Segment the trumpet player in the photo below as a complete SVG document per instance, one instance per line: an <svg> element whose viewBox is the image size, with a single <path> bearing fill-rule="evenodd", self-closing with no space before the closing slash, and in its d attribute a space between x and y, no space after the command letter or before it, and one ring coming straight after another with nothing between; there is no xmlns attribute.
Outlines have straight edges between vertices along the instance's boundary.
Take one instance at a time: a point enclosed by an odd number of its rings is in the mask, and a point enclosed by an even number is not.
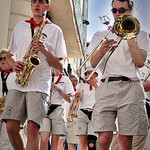
<svg viewBox="0 0 150 150"><path fill-rule="evenodd" d="M20 127L20 123L23 124L27 119L27 142L26 149L39 150L39 131L41 123L45 115L44 102L48 100L51 82L51 67L52 67L60 71L62 70L62 64L60 60L67 56L65 44L62 31L59 27L46 18L43 18L43 12L50 10L50 0L31 0L31 9L33 17L28 20L19 22L14 29L11 38L9 46L10 53L6 57L7 62L15 72L10 76L12 83L8 92L4 111L2 117L3 120L6 121L6 125L9 138L14 149L19 150L25 149L22 139L19 133ZM16 73L19 73L28 68L28 65L32 63L30 61L22 62L24 60L27 52L29 59L31 49L33 53L34 52L38 52L38 56L41 61L41 65L35 68L34 72L26 71L23 80L32 74L30 80L26 86L22 86L16 83ZM37 37L35 33L39 33ZM40 31L42 32L35 32Z"/></svg>
<svg viewBox="0 0 150 150"><path fill-rule="evenodd" d="M91 144L93 149L94 150L96 149L96 141L91 141L94 143L88 143L88 135L96 136L96 133L95 135L93 127L92 122L92 115L93 107L95 103L95 90L96 90L98 86L98 82L96 78L98 75L98 73L96 71L91 77L88 82L89 83L82 83L82 84L78 86L82 88L80 89L83 90L83 96L79 105L79 109L78 109L76 122L75 127L75 135L77 135L79 139L80 145L80 150L86 150L91 148ZM84 74L85 74L86 78L88 78L93 70L94 69L90 66L88 66Z"/></svg>
<svg viewBox="0 0 150 150"><path fill-rule="evenodd" d="M66 139L67 137L68 150L74 150L76 148L77 150L78 142L78 137L76 136L75 135L74 127L75 123L74 125L74 120L71 118L69 118L73 120L69 121L68 122L68 117L71 117L68 112L70 111L70 107L71 103L66 103L66 107L67 111L66 110L67 116L67 130ZM78 80L76 76L72 75L69 77L72 83L74 90L75 94L77 91Z"/></svg>
<svg viewBox="0 0 150 150"><path fill-rule="evenodd" d="M1 48L0 55L0 61L2 69L0 73L0 148L5 150L9 150L13 149L11 143L10 143L8 135L6 129L6 123L1 120L2 113L3 111L6 98L5 97L7 94L9 87L10 83L11 85L11 81L9 77L9 76L13 71L8 65L6 62L6 56L8 52L8 49L3 48L2 50Z"/></svg>
<svg viewBox="0 0 150 150"><path fill-rule="evenodd" d="M144 31L140 31L137 37L133 39L122 40L118 46L116 39L117 35L112 31L108 36L106 41L105 41L98 47L94 53L91 58L91 65L95 68L99 61L103 58L103 62L100 64L99 68L102 73L101 86L97 88L95 96L96 100L93 110L94 130L98 135L98 144L99 150L108 150L110 146L112 139L113 135L113 131L116 131L116 126L115 122L117 116L118 119L119 137L119 146L120 150L132 150L132 139L133 135L146 135L148 127L144 101L145 98L143 92L137 73L138 68L143 66L149 49L148 42L148 34ZM111 9L114 19L115 20L122 15L132 15L133 11L133 1L129 0L112 0L112 9ZM97 31L94 35L88 48L88 52L92 50L96 46L98 41L97 39L101 39L106 31ZM112 45L111 51L113 51L112 55L109 58L103 57L107 51ZM133 28L139 25L136 22Z"/></svg>

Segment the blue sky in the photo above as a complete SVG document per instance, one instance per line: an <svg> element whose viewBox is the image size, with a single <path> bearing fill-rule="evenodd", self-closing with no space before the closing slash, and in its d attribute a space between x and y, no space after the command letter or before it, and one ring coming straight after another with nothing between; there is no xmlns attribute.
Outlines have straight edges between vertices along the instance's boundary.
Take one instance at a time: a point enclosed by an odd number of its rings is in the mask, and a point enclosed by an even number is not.
<svg viewBox="0 0 150 150"><path fill-rule="evenodd" d="M99 16L103 16L107 15L110 19L110 25L113 25L114 20L111 12L111 1L113 0L89 0L88 21L89 19L90 24L88 26L87 41L89 42L91 39L94 33L99 30L103 30L107 29L107 26L101 23L99 17ZM134 15L139 21L141 25L141 29L145 30L146 31L150 34L150 0L134 0Z"/></svg>

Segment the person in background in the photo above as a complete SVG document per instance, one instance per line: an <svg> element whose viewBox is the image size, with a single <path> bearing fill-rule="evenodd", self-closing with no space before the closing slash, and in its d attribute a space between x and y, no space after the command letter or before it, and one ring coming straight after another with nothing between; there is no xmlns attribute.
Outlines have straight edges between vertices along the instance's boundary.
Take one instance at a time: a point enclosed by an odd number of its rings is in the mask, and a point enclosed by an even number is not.
<svg viewBox="0 0 150 150"><path fill-rule="evenodd" d="M71 121L68 121L67 119L67 135L66 135L68 146L68 150L77 150L78 142L78 138L79 137L75 136L74 129L74 120L73 117ZM74 94L76 93L77 89L78 80L76 76L72 75L69 76L71 77L69 77L72 83L74 90ZM66 103L66 110L67 108L66 112L67 118L69 117L68 114L70 108L70 104L72 103ZM74 98L74 96L73 94L71 98Z"/></svg>
<svg viewBox="0 0 150 150"><path fill-rule="evenodd" d="M119 137L118 141L120 150L132 150L132 141L133 135L146 135L148 130L148 126L147 115L145 110L144 97L144 93L140 82L137 74L139 69L137 68L143 67L145 61L147 56L147 52L149 49L149 43L148 34L144 31L140 31L139 35L134 39L122 40L120 44L118 45L116 40L117 36L112 30L108 35L106 40L98 47L92 56L90 61L93 68L95 68L101 59L103 58L103 63L100 64L99 69L102 74L101 85L97 89L95 94L96 102L93 109L93 120L94 130L98 135L98 150L108 150L110 146L112 139L113 135L113 131L116 131L116 126L115 121L117 117L118 121L118 131ZM133 1L127 0L112 0L112 8L111 10L113 14L114 20L119 16L127 14L132 15L133 9ZM97 31L94 35L87 50L88 55L97 45L107 31ZM110 48L113 53L108 59L104 56Z"/></svg>
<svg viewBox="0 0 150 150"><path fill-rule="evenodd" d="M6 62L6 56L8 52L8 49L4 48L3 47L0 51L0 61L2 69L1 68L0 77L0 149L7 150L11 150L13 149L11 143L10 143L8 135L6 129L6 123L1 120L1 118L3 111L6 98L6 97L8 90L10 83L11 85L11 79L10 81L9 76L13 71L8 65Z"/></svg>
<svg viewBox="0 0 150 150"><path fill-rule="evenodd" d="M92 145L93 150L96 150L96 142L97 138L96 137L95 141L91 141L88 143L88 135L97 136L94 132L94 130L92 122L92 117L93 107L95 103L95 90L97 89L98 85L97 79L95 78L99 75L97 74L99 73L95 72L94 73L91 77L87 83L83 83L79 84L76 95L74 96L78 96L78 98L83 91L83 97L81 97L78 111L77 112L77 118L75 121L75 135L77 135L79 139L80 149L81 150L86 150L91 148ZM85 73L84 73L86 78L88 78L92 72L93 70L94 69L90 66L89 65L86 69Z"/></svg>
<svg viewBox="0 0 150 150"><path fill-rule="evenodd" d="M42 150L47 150L48 148L48 142L50 135L52 135L51 140L51 150L54 150L61 149L60 147L58 148L59 137L61 136L65 136L66 132L64 110L64 105L65 101L69 102L70 104L70 98L72 93L74 92L72 84L68 77L64 76L59 72L56 69L55 71L55 75L54 82L52 85L52 91L50 101L50 106L47 113L47 117L45 118L44 118L40 131L40 135L41 139L40 148ZM61 144L61 147L63 147L63 144Z"/></svg>
<svg viewBox="0 0 150 150"><path fill-rule="evenodd" d="M39 130L43 119L46 113L44 108L44 104L48 99L50 93L51 77L51 66L59 71L62 71L62 64L60 60L67 56L67 53L64 39L62 31L59 27L46 18L43 18L43 12L49 11L50 7L50 0L31 0L31 8L33 17L28 20L19 22L15 27L13 31L9 45L10 52L6 57L6 61L11 67L14 71L10 76L12 83L9 88L5 105L4 111L2 115L2 118L6 123L7 130L9 138L14 149L25 149L23 143L22 139L19 132L20 130L20 124L24 124L27 119L27 140L26 149L39 150ZM41 65L37 66L33 72L33 73L26 71L25 76L31 75L28 85L22 86L16 82L16 78L18 79L19 72L26 68L26 63L22 62L23 60L29 64L32 62L25 60L24 56L30 56L37 51L38 55L41 61ZM40 30L41 39L37 38L39 34L34 38L33 37L37 30ZM15 76L17 72L17 77ZM42 23L45 22L45 25Z"/></svg>

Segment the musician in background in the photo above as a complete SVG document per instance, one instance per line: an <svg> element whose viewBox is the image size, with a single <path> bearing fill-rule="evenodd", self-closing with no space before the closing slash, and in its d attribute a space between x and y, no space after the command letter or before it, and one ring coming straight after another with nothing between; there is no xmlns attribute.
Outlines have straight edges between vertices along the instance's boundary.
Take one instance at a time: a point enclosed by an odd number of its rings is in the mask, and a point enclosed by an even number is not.
<svg viewBox="0 0 150 150"><path fill-rule="evenodd" d="M2 69L0 73L0 100L1 98L0 105L0 149L9 150L13 149L9 140L9 139L6 129L6 123L4 123L1 119L1 115L3 111L6 98L3 102L2 98L4 98L7 94L9 86L8 88L9 84L10 86L11 80L9 78L10 73L14 72L13 71L8 65L6 62L6 56L8 52L8 49L3 48L2 50L1 48L0 55L0 61Z"/></svg>
<svg viewBox="0 0 150 150"><path fill-rule="evenodd" d="M31 0L31 8L33 16L30 20L22 21L17 24L13 31L9 46L10 53L6 58L6 60L14 71L18 73L23 70L24 64L22 61L24 56L26 52L30 55L28 51L29 50L33 49L34 51L38 51L38 54L41 60L41 65L35 68L34 72L33 72L29 82L27 86L23 86L23 87L15 82L16 78L16 73L12 73L10 77L13 83L10 85L4 110L3 114L2 119L7 122L7 131L12 145L14 149L24 149L23 143L19 133L20 127L20 123L23 124L27 119L27 142L26 149L32 149L39 150L39 131L41 123L45 115L44 102L48 99L50 91L51 79L51 67L52 67L62 72L62 64L60 60L67 56L65 42L63 37L62 30L58 26L54 24L49 20L45 18L45 25L43 28L41 35L41 40L37 39L39 40L32 40L33 35L37 29L42 29L39 27L42 27L43 15L42 15L44 11L48 11L50 8L50 0ZM31 73L26 72L25 75L26 76Z"/></svg>
<svg viewBox="0 0 150 150"><path fill-rule="evenodd" d="M92 115L93 107L95 103L95 90L96 90L98 86L98 82L96 78L98 75L97 71L96 73L95 71L94 73L91 77L87 83L83 83L79 84L77 91L82 91L83 89L83 96L79 105L79 108L77 114L78 118L77 116L75 127L75 136L76 134L79 138L80 146L80 150L86 150L89 148L90 148L91 143L88 143L88 135L96 136L95 132L94 134L94 129L92 123ZM85 73L84 73L86 78L88 78L93 70L94 69L90 66L89 65L86 69ZM93 141L92 147L94 147L93 150L96 150L96 141ZM81 86L81 90L80 88Z"/></svg>
<svg viewBox="0 0 150 150"><path fill-rule="evenodd" d="M68 77L62 75L62 74L55 70L55 75L54 82L52 85L52 93L50 101L50 105L49 109L47 113L47 117L45 119L44 117L43 123L40 130L40 135L41 139L40 148L42 150L47 150L48 148L48 142L50 135L52 135L51 140L51 149L53 150L57 150L58 146L59 137L61 136L65 136L66 132L64 110L64 105L65 101L69 102L70 104L70 100L71 94L75 93L74 92L72 84Z"/></svg>
<svg viewBox="0 0 150 150"><path fill-rule="evenodd" d="M68 146L68 150L73 150L77 149L78 142L78 138L79 137L75 136L74 127L74 121L72 117L72 121L67 121L67 136L66 134ZM72 75L69 77L72 83L74 90L74 94L77 92L77 88L78 80L76 76ZM67 118L69 117L68 114L70 108L70 104L72 103L66 103L66 110L67 108L66 112ZM74 95L70 98L76 99L75 98Z"/></svg>
<svg viewBox="0 0 150 150"><path fill-rule="evenodd" d="M133 135L146 135L148 127L147 121L147 117L146 112L144 106L144 93L138 78L137 73L138 68L143 67L149 48L149 41L147 33L141 30L139 34L135 39L127 40L122 40L120 44L116 45L117 41L115 41L117 35L111 31L107 38L109 40L106 40L98 47L94 53L91 58L91 65L95 68L100 60L103 58L103 62L100 64L99 68L102 74L102 80L101 86L97 88L95 96L96 98L96 102L93 109L93 119L94 129L97 134L98 132L98 144L99 150L108 150L110 146L112 139L113 135L113 131L116 131L116 127L115 123L116 117L118 117L119 139L119 146L120 150L132 150L132 139ZM133 9L133 2L129 0L112 0L112 11L114 20L121 15L128 14L132 15ZM107 31L97 31L94 35L87 50L87 54L88 53L95 48ZM103 57L107 51L108 51L112 44L114 44L111 50L114 51L106 62L107 57Z"/></svg>

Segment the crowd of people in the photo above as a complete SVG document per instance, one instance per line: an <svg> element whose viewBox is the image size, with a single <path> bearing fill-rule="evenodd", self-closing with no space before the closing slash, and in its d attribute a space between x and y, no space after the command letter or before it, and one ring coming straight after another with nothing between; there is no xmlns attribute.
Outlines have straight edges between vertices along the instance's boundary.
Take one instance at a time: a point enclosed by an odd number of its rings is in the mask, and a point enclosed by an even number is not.
<svg viewBox="0 0 150 150"><path fill-rule="evenodd" d="M65 42L61 28L54 24L47 18L43 17L43 12L49 11L50 7L50 0L31 0L31 8L33 17L28 20L19 22L13 30L8 49L4 48L0 50L0 67L1 71L0 88L0 149L5 150L62 150L66 149L71 150L149 150L150 135L149 131L150 115L150 67L147 54L149 50L149 42L148 35L145 31L141 30L137 36L131 39L122 40L118 44L116 40L118 36L112 30L104 41L98 46L99 42L108 31L97 31L94 35L87 49L87 55L97 46L90 60L91 65L87 66L84 73L85 79L90 79L86 82L79 82L80 79L75 75L66 76L62 74L63 66L62 61L67 55ZM111 9L115 21L119 15L133 15L133 9L134 3L130 0L112 0ZM98 66L99 72L93 70L102 59L104 61ZM42 63L38 66L33 66L37 61ZM23 80L27 84L21 84ZM101 71L101 75L97 74ZM90 78L91 72L93 74Z"/></svg>

